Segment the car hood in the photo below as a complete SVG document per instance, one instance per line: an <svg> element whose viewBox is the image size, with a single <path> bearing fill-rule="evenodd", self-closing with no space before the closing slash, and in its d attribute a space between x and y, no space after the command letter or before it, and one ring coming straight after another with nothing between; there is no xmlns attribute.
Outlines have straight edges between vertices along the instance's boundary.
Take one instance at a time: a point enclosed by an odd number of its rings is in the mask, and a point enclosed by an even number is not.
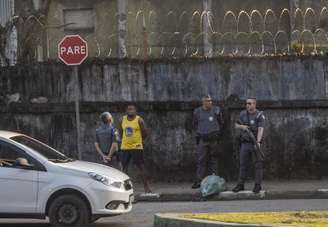
<svg viewBox="0 0 328 227"><path fill-rule="evenodd" d="M124 181L130 178L124 173L114 168L99 164L95 163L88 162L82 161L72 161L74 162L60 163L56 163L56 165L61 167L65 169L72 170L74 171L87 173L92 172L103 175L115 180L120 181Z"/></svg>

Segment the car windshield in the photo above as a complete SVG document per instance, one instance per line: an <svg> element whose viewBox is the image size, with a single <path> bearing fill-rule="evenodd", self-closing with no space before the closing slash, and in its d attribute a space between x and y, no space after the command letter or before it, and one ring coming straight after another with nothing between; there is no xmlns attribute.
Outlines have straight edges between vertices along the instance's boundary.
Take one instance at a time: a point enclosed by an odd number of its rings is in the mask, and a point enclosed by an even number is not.
<svg viewBox="0 0 328 227"><path fill-rule="evenodd" d="M27 147L31 149L40 154L49 160L53 162L70 162L74 160L69 158L68 157L52 148L36 140L29 137L20 135L20 136L11 137L10 139Z"/></svg>

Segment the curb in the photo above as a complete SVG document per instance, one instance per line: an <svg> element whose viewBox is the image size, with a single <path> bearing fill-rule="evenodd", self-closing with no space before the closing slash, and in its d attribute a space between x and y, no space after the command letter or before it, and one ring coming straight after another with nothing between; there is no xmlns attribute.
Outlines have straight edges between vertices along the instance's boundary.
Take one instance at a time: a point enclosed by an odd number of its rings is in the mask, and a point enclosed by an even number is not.
<svg viewBox="0 0 328 227"><path fill-rule="evenodd" d="M199 192L193 193L165 193L149 196L141 194L137 194L135 198L137 202L188 202L192 201L196 202L207 201L223 201L246 200L262 200L297 199L328 199L328 189L317 189L319 190L305 191L262 191L258 194L254 194L253 192L249 191L245 191L237 193L230 191L223 192L217 195L212 196L207 198L203 198Z"/></svg>
<svg viewBox="0 0 328 227"><path fill-rule="evenodd" d="M184 214L155 214L154 221L154 227L173 227L171 226L178 227L261 227L273 227L271 226L257 225L245 224L241 224L227 223L208 221L205 220L191 219L180 217Z"/></svg>

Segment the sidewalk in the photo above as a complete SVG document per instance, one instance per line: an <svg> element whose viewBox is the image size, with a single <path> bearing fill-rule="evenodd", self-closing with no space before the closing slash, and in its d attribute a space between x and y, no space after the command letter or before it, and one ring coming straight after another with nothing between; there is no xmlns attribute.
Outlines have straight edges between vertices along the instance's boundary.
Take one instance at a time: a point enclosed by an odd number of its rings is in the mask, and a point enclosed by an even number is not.
<svg viewBox="0 0 328 227"><path fill-rule="evenodd" d="M235 186L236 182L231 182L227 183L228 191L207 199L206 200L216 201L227 200L242 200L265 199L328 199L328 178L321 180L286 180L264 181L262 185L263 191L257 195L251 192L253 185L252 181L246 184L246 191L238 193L231 192L231 189ZM191 189L192 183L181 183L177 184L167 183L152 183L151 187L154 193L158 193L158 195L144 195L142 185L139 184L135 185L135 190L136 200L139 202L152 202L175 201L204 201L205 199L201 197L199 189Z"/></svg>

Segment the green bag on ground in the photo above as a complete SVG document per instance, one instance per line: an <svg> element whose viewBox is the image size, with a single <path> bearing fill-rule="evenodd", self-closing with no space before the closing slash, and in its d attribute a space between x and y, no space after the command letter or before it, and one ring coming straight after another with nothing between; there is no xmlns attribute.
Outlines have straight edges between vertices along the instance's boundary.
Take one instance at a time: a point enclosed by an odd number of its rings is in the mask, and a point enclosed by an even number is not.
<svg viewBox="0 0 328 227"><path fill-rule="evenodd" d="M206 197L217 194L226 190L226 184L225 179L215 175L212 175L208 176L202 180L200 189L202 196L202 197Z"/></svg>

